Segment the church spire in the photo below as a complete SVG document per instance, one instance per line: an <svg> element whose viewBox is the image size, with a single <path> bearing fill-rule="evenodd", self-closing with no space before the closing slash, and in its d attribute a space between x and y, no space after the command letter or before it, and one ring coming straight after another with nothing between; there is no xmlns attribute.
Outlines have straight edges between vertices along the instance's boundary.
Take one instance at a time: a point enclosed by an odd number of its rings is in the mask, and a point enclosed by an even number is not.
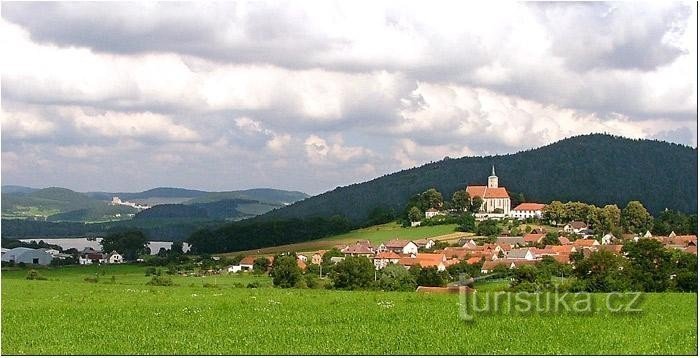
<svg viewBox="0 0 700 358"><path fill-rule="evenodd" d="M490 175L495 176L495 168L493 164L492 167L492 174Z"/></svg>

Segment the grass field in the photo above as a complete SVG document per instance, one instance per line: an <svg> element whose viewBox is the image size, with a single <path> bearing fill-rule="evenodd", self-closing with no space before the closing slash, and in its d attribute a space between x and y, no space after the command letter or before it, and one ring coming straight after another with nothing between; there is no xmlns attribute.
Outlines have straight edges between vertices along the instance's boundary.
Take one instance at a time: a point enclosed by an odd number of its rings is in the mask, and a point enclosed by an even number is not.
<svg viewBox="0 0 700 358"><path fill-rule="evenodd" d="M374 244L378 244L395 238L408 239L412 240L438 236L453 233L454 233L457 225L447 225L407 228L395 223L390 223L354 230L348 233L332 236L317 240L300 243L237 252L226 254L230 256L240 254L266 254L284 252L310 252L322 249L328 249L338 244L353 243L359 240L368 240Z"/></svg>
<svg viewBox="0 0 700 358"><path fill-rule="evenodd" d="M115 283L86 283L83 278L97 269L87 267L39 270L48 281L27 281L24 270L2 272L2 354L356 354L676 354L695 355L697 351L697 294L648 294L642 304L643 314L616 315L602 311L585 315L510 315L498 314L479 318L472 322L461 321L458 314L459 301L456 295L385 292L363 292L262 288L257 289L233 288L233 283L258 281L269 284L269 277L242 275L197 278L193 277L176 277L177 287L147 287L143 267L123 265L106 267L104 278L115 276ZM484 291L503 287L504 283L494 282L484 285ZM203 288L202 283L215 281L221 288Z"/></svg>

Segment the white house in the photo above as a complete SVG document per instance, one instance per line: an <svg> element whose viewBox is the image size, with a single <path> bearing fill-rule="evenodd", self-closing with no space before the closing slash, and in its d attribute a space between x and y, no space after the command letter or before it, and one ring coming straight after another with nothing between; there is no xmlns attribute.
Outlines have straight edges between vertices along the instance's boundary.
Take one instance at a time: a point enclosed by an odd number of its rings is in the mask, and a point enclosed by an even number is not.
<svg viewBox="0 0 700 358"><path fill-rule="evenodd" d="M122 255L121 255L115 251L110 252L112 253L106 254L104 256L104 260L106 263L113 264L119 264L123 263L123 259Z"/></svg>
<svg viewBox="0 0 700 358"><path fill-rule="evenodd" d="M564 226L564 231L568 233L574 233L578 234L582 232L583 231L588 229L588 225L585 223L581 221L572 221Z"/></svg>
<svg viewBox="0 0 700 358"><path fill-rule="evenodd" d="M47 253L53 257L56 257L59 253L60 255L60 251L55 249L40 249Z"/></svg>
<svg viewBox="0 0 700 358"><path fill-rule="evenodd" d="M420 239L413 242L420 248L430 249L434 246L435 242L431 239Z"/></svg>
<svg viewBox="0 0 700 358"><path fill-rule="evenodd" d="M433 208L430 208L426 210L425 214L425 218L429 219L435 216L440 214L440 213L437 209Z"/></svg>
<svg viewBox="0 0 700 358"><path fill-rule="evenodd" d="M241 271L242 271L241 265L231 265L226 268L226 269L228 273L235 273Z"/></svg>
<svg viewBox="0 0 700 358"><path fill-rule="evenodd" d="M400 254L390 251L381 252L376 255L373 260L376 270L384 269L389 263L397 264L401 258Z"/></svg>
<svg viewBox="0 0 700 358"><path fill-rule="evenodd" d="M308 259L308 257L302 254L298 254L297 257L297 259L302 261L306 263Z"/></svg>
<svg viewBox="0 0 700 358"><path fill-rule="evenodd" d="M535 203L522 203L511 210L511 216L517 219L523 220L531 218L541 218L542 214L545 204Z"/></svg>
<svg viewBox="0 0 700 358"><path fill-rule="evenodd" d="M410 254L414 255L418 253L418 246L412 241L406 240L394 239L380 246L386 251L390 251L401 254Z"/></svg>
<svg viewBox="0 0 700 358"><path fill-rule="evenodd" d="M513 249L508 252L507 257L508 259L517 260L534 260L535 256L530 249L531 248L520 248L516 249Z"/></svg>

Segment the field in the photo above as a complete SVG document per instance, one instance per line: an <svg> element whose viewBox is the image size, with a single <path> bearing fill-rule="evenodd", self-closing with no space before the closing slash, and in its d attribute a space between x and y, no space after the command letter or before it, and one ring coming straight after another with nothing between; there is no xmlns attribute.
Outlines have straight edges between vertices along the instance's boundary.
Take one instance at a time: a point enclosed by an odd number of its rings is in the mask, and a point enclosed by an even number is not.
<svg viewBox="0 0 700 358"><path fill-rule="evenodd" d="M24 279L26 270L2 271L2 354L382 354L674 354L695 355L697 351L697 294L648 294L642 304L643 314L625 315L597 312L586 315L565 314L553 315L512 315L498 314L478 318L471 322L461 321L458 314L459 301L456 295L379 292L358 292L302 289L234 288L232 284L256 281L269 285L269 278L263 276L239 275L197 278L193 277L176 277L177 287L147 287L143 267L124 265L107 267L101 284L84 282L83 278L95 272L95 268L83 267L39 270L49 281L31 281ZM499 282L485 284L484 291L498 288ZM220 288L203 288L205 282L218 284Z"/></svg>
<svg viewBox="0 0 700 358"><path fill-rule="evenodd" d="M328 237L317 240L300 243L236 252L228 254L229 256L240 254L267 254L283 252L310 252L322 249L328 249L338 244L353 243L359 240L368 240L374 244L378 244L396 238L415 240L420 239L454 233L457 225L444 225L409 228L405 228L395 223L389 223L355 230L348 233Z"/></svg>

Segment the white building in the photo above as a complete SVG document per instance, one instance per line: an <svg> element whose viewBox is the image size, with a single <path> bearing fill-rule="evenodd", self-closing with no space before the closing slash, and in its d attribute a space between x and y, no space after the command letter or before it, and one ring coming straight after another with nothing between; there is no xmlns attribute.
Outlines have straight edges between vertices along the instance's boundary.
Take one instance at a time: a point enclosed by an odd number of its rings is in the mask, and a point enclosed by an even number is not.
<svg viewBox="0 0 700 358"><path fill-rule="evenodd" d="M113 251L109 254L105 254L104 256L105 256L104 260L106 263L115 264L119 264L123 263L123 259L122 255L121 255L115 251Z"/></svg>
<svg viewBox="0 0 700 358"><path fill-rule="evenodd" d="M430 208L426 210L425 214L425 218L429 219L440 214L440 213L437 209L433 208Z"/></svg>
<svg viewBox="0 0 700 358"><path fill-rule="evenodd" d="M42 250L23 247L19 247L8 250L7 252L3 253L1 259L3 262L7 262L17 264L21 263L33 265L49 265L53 259L51 255Z"/></svg>
<svg viewBox="0 0 700 358"><path fill-rule="evenodd" d="M511 210L510 216L518 219L523 220L531 218L541 218L542 214L545 204L535 203L522 203Z"/></svg>
<svg viewBox="0 0 700 358"><path fill-rule="evenodd" d="M488 178L488 182L486 186L473 185L467 186L466 190L468 193L472 202L476 197L480 197L483 201L480 210L481 217L500 218L511 215L511 202L508 194L506 188L498 186L498 178L495 174L495 168L492 166L492 174Z"/></svg>

